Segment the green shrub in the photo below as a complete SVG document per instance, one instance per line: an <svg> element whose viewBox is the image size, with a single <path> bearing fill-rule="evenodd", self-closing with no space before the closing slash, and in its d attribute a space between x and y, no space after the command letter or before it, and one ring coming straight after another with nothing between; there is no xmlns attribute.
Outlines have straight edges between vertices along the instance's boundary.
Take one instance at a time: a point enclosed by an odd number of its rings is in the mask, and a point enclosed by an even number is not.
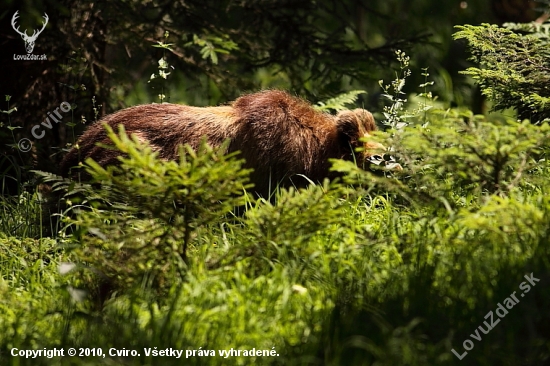
<svg viewBox="0 0 550 366"><path fill-rule="evenodd" d="M550 49L548 41L550 33L550 24L530 23L532 24L508 24L506 28L495 25L483 24L479 26L467 25L456 27L460 30L454 34L454 39L464 39L468 42L472 55L472 59L480 67L470 67L464 73L473 77L479 84L483 93L494 103L494 109L501 110L513 108L518 112L521 119L529 119L534 123L538 123L550 117L550 93L547 87L550 77Z"/></svg>
<svg viewBox="0 0 550 366"><path fill-rule="evenodd" d="M79 258L107 277L114 287L134 285L143 281L145 276L157 286L163 288L185 277L188 265L189 252L195 250L192 244L198 241L199 228L215 226L226 220L233 209L245 204L245 190L250 187L248 183L248 170L242 168L243 161L235 159L235 154L224 155L224 148L213 150L204 141L197 153L189 147L180 147L180 161L160 161L149 148L128 138L121 127L120 138L109 129L109 135L117 148L126 155L118 166L111 166L105 169L89 159L86 168L92 179L93 191L89 191L91 210L80 210L72 223L77 227L74 238L78 245L76 252Z"/></svg>

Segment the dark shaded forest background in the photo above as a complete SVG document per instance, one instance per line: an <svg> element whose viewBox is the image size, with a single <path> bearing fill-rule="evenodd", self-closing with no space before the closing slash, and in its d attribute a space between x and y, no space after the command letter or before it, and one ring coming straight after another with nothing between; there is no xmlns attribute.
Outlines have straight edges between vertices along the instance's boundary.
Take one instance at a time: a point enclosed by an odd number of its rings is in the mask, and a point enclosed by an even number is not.
<svg viewBox="0 0 550 366"><path fill-rule="evenodd" d="M448 106L465 105L477 113L485 111L483 103L471 80L458 73L468 66L464 44L452 41L453 26L459 24L526 22L540 17L536 2L527 0L496 0L474 1L443 0L399 1L318 0L160 1L7 1L0 7L0 94L2 111L17 110L0 115L0 172L2 176L2 192L19 189L18 181L33 185L32 178L27 172L32 168L55 172L64 151L86 126L106 114L134 104L163 101L196 105L216 105L230 101L241 94L267 88L282 88L315 102L355 89L367 90L358 102L375 113L381 110L379 79L391 80L395 75L395 50L403 50L414 56L411 69L415 70L407 87L412 89L422 82L421 68L427 68L435 82L433 93ZM46 12L50 21L37 39L34 54L47 54L47 61L15 61L13 54L25 54L23 41L11 26L11 18L17 10L20 29L40 29ZM75 110L56 125L40 141L32 138L31 129L64 101L70 102ZM26 153L18 151L16 143L25 136L33 141L33 149ZM150 79L152 74L159 75L159 63L162 58L168 63L160 71L169 72L167 80ZM170 45L166 47L153 47L160 42Z"/></svg>

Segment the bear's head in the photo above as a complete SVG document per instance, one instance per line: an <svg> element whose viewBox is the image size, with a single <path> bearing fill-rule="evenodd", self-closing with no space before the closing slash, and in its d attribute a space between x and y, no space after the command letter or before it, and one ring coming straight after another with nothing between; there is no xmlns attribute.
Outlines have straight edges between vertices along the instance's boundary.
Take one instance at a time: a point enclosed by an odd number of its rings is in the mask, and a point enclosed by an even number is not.
<svg viewBox="0 0 550 366"><path fill-rule="evenodd" d="M356 161L364 166L371 164L380 165L391 170L402 170L402 168L390 155L385 153L386 149L383 145L368 138L371 137L370 133L377 130L376 124L373 116L368 110L358 108L353 110L348 110L339 112L336 117L337 128L340 145L345 149L349 148L349 154L355 154ZM362 147L362 151L358 153L355 150Z"/></svg>

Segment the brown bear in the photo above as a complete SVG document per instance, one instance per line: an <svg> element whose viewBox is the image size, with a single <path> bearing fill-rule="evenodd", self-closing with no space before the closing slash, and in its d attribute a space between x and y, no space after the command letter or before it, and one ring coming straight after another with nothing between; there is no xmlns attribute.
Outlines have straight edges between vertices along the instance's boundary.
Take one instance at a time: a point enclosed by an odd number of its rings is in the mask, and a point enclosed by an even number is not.
<svg viewBox="0 0 550 366"><path fill-rule="evenodd" d="M177 159L178 145L187 144L196 149L204 135L211 146L218 146L230 138L228 152L240 151L246 167L253 168L250 179L255 186L254 191L260 196L267 198L277 185L303 187L309 182L304 176L315 182L332 177L329 159L334 158L350 160L355 159L358 164L367 164L374 154L374 150L383 147L374 141L359 141L377 128L372 114L364 109L358 109L340 112L335 116L315 110L308 102L280 90L266 90L242 96L228 106L210 107L196 107L172 104L151 104L134 106L109 115L93 125L82 135L78 142L79 149L73 148L61 163L61 175L69 176L69 170L89 157L103 166L118 163L119 151L98 147L97 143L110 144L103 123L109 124L116 132L119 124L124 125L126 132L148 142L162 159ZM365 147L363 152L355 153L357 147Z"/></svg>

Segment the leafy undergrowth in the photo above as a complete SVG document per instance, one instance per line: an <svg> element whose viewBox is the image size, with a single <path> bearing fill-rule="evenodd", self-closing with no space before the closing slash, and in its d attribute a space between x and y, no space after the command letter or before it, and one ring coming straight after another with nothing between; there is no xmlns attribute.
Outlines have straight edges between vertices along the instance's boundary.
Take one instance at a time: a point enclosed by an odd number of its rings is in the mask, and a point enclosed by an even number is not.
<svg viewBox="0 0 550 366"><path fill-rule="evenodd" d="M302 191L280 190L275 203L242 195L248 180L239 160L204 146L198 155L188 151L180 162L161 162L144 145L110 134L127 156L119 167L106 170L91 162L86 170L103 185L86 186L58 180L54 187L66 189L64 229L54 238L33 239L19 234L37 223L11 213L39 209L32 199L6 203L0 222L18 231L0 234L0 365L245 365L249 364L320 365L450 365L457 364L542 365L550 360L550 307L549 172L545 158L549 128L509 121L498 127L470 114L433 112L428 125L393 134L395 153L404 163L404 172L398 177L386 177L359 170L353 164L337 161L334 168L344 173L343 181L316 185ZM64 349L65 357L12 357L13 348L20 350ZM182 356L158 356L152 351L179 350ZM85 350L82 357L66 355L70 347ZM263 356L249 355L254 350L265 351ZM513 293L519 301L508 301Z"/></svg>

